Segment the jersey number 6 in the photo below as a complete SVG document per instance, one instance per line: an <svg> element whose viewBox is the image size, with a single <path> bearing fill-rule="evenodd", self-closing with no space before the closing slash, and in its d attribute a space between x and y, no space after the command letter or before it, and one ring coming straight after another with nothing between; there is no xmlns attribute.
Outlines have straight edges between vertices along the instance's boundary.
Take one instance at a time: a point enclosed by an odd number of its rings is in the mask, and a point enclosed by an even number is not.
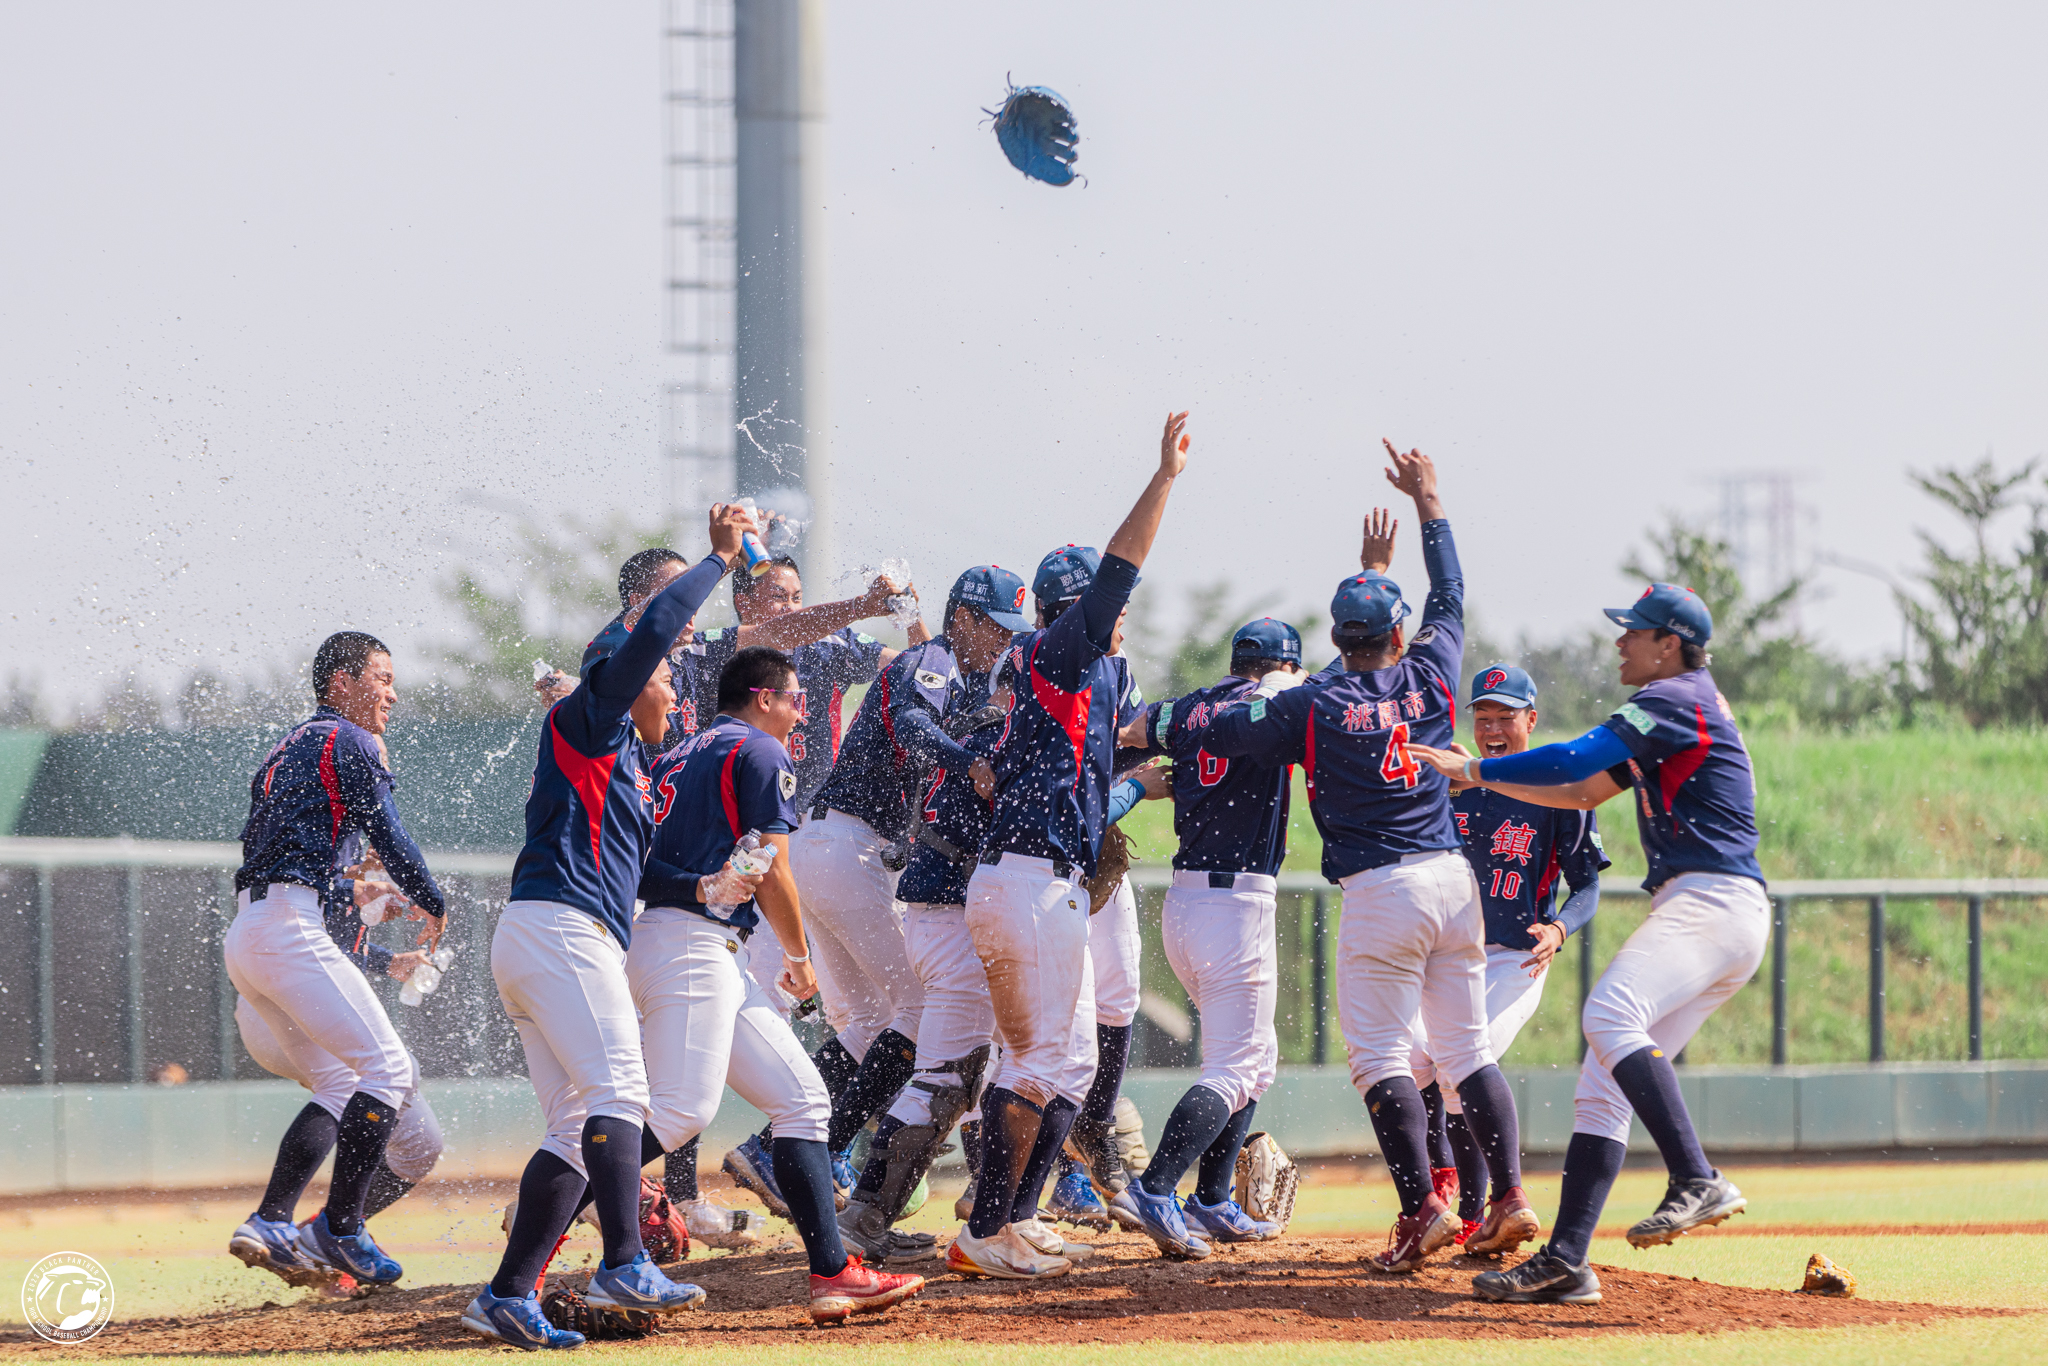
<svg viewBox="0 0 2048 1366"><path fill-rule="evenodd" d="M1420 766L1409 751L1410 730L1406 721L1392 726L1387 747L1380 769L1381 776L1391 784L1398 784L1406 789L1415 788L1419 777Z"/></svg>

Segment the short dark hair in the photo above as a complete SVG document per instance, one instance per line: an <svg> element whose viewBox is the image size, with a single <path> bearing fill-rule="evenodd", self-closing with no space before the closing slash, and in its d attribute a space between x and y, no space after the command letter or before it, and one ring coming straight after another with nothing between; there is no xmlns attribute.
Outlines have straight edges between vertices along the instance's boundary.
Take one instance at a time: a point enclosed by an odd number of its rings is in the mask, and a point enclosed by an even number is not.
<svg viewBox="0 0 2048 1366"><path fill-rule="evenodd" d="M750 573L742 566L734 575L732 588L735 604L742 598L751 595L758 583L759 578L765 576L770 569L786 569L796 575L800 586L802 578L801 571L795 559L787 554L772 557L758 575Z"/></svg>
<svg viewBox="0 0 2048 1366"><path fill-rule="evenodd" d="M1077 597L1049 601L1037 599L1040 624L1041 629L1051 625L1068 610L1081 600Z"/></svg>
<svg viewBox="0 0 2048 1366"><path fill-rule="evenodd" d="M721 672L718 685L717 704L720 713L731 714L745 707L754 697L754 689L780 689L795 671L795 664L787 653L765 646L748 646L737 651Z"/></svg>
<svg viewBox="0 0 2048 1366"><path fill-rule="evenodd" d="M376 637L357 631L341 631L330 636L319 647L313 664L312 683L317 699L324 703L333 677L338 672L358 677L371 657L376 654L390 655L390 649Z"/></svg>
<svg viewBox="0 0 2048 1366"><path fill-rule="evenodd" d="M1332 642L1344 653L1381 653L1393 648L1394 629L1370 635L1364 633L1360 622L1345 622L1332 629Z"/></svg>
<svg viewBox="0 0 2048 1366"><path fill-rule="evenodd" d="M1256 675L1261 676L1294 665L1299 668L1299 661L1233 656L1231 663L1233 671L1247 670Z"/></svg>
<svg viewBox="0 0 2048 1366"><path fill-rule="evenodd" d="M1681 662L1685 670L1692 671L1707 667L1711 661L1711 656L1704 645L1685 640L1681 636L1680 643ZM1654 638L1661 641L1663 638L1677 636L1675 632L1657 627L1654 632Z"/></svg>
<svg viewBox="0 0 2048 1366"><path fill-rule="evenodd" d="M641 550L626 560L619 569L618 590L622 608L629 606L632 596L647 594L652 588L662 568L669 563L684 563L684 556L663 546Z"/></svg>

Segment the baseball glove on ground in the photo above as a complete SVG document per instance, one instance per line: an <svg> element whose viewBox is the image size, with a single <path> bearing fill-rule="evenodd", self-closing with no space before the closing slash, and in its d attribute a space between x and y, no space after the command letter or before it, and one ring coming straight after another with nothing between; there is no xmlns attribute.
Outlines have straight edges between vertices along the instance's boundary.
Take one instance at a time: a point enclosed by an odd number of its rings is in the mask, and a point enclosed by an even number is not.
<svg viewBox="0 0 2048 1366"><path fill-rule="evenodd" d="M556 1289L545 1294L541 1306L543 1316L556 1328L581 1334L589 1341L636 1340L660 1333L659 1316L651 1313L619 1310L591 1305L583 1296L572 1290Z"/></svg>
<svg viewBox="0 0 2048 1366"><path fill-rule="evenodd" d="M1284 1231L1292 1215L1300 1177L1299 1167L1291 1161L1269 1133L1258 1131L1248 1135L1236 1163L1235 1197L1238 1204L1251 1218L1279 1224Z"/></svg>
<svg viewBox="0 0 2048 1366"><path fill-rule="evenodd" d="M997 138L1011 164L1025 175L1055 186L1065 186L1077 178L1072 168L1077 156L1078 132L1072 110L1058 93L1044 86L1010 87L1000 109L992 112Z"/></svg>
<svg viewBox="0 0 2048 1366"><path fill-rule="evenodd" d="M1833 1263L1826 1257L1816 1253L1811 1256L1807 1266L1801 1293L1840 1298L1854 1297L1857 1283L1851 1273Z"/></svg>
<svg viewBox="0 0 2048 1366"><path fill-rule="evenodd" d="M1127 839L1119 827L1111 826L1105 829L1098 857L1097 872L1085 884L1091 899L1089 915L1097 913L1106 905L1124 879L1131 864Z"/></svg>

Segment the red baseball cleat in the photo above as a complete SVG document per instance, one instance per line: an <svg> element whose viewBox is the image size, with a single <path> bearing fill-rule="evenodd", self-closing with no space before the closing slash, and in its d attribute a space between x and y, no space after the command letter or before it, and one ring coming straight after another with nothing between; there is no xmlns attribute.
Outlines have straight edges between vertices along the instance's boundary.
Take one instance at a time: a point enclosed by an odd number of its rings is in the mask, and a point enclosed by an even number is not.
<svg viewBox="0 0 2048 1366"><path fill-rule="evenodd" d="M1459 1218L1432 1193L1415 1214L1398 1217L1390 1233L1387 1249L1369 1258L1367 1264L1375 1270L1387 1274L1404 1274L1414 1271L1434 1252L1452 1241L1459 1229Z"/></svg>
<svg viewBox="0 0 2048 1366"><path fill-rule="evenodd" d="M810 1278L810 1316L815 1323L840 1323L853 1314L881 1312L919 1293L924 1285L924 1278L916 1275L877 1272L867 1267L860 1256L853 1255L839 1275L829 1278L813 1274Z"/></svg>
<svg viewBox="0 0 2048 1366"><path fill-rule="evenodd" d="M1447 1168L1433 1168L1431 1174L1434 1193L1448 1207L1454 1209L1458 1206L1460 1187L1457 1170L1454 1166Z"/></svg>
<svg viewBox="0 0 2048 1366"><path fill-rule="evenodd" d="M1471 1219L1462 1219L1463 1227L1454 1240L1458 1245L1464 1246L1474 1233L1483 1227L1483 1221Z"/></svg>
<svg viewBox="0 0 2048 1366"><path fill-rule="evenodd" d="M1501 1199L1488 1202L1485 1219L1479 1230L1471 1234L1465 1245L1467 1253L1474 1255L1496 1255L1517 1250L1523 1243L1535 1239L1540 1231L1540 1222L1520 1186L1508 1188Z"/></svg>

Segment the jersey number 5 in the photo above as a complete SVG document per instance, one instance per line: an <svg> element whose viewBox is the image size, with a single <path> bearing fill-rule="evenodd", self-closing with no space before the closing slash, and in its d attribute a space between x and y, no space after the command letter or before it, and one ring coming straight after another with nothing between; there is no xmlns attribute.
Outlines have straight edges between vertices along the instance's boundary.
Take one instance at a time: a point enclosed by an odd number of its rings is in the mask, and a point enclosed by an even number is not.
<svg viewBox="0 0 2048 1366"><path fill-rule="evenodd" d="M1198 780L1203 787L1214 786L1221 782L1227 773L1229 762L1228 758L1219 758L1210 754L1205 750L1199 750L1197 756Z"/></svg>
<svg viewBox="0 0 2048 1366"><path fill-rule="evenodd" d="M1416 787L1420 772L1420 764L1409 751L1410 729L1405 721L1392 727L1380 770L1381 776L1390 784L1398 784L1407 790Z"/></svg>

